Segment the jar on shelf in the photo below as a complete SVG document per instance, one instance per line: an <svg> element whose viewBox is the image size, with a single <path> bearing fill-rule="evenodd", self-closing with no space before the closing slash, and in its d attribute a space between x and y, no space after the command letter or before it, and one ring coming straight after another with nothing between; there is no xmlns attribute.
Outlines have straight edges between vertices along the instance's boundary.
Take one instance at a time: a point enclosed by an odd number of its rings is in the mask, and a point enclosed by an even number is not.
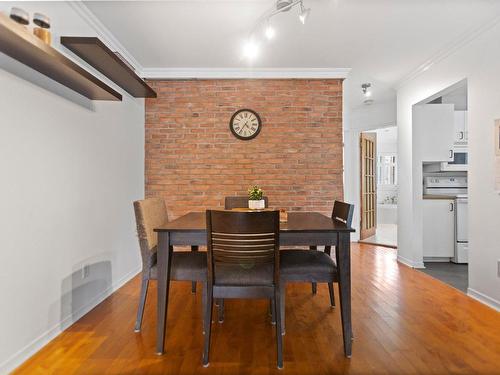
<svg viewBox="0 0 500 375"><path fill-rule="evenodd" d="M11 8L10 17L11 19L24 26L30 25L29 24L29 13L22 9L17 7L13 7Z"/></svg>
<svg viewBox="0 0 500 375"><path fill-rule="evenodd" d="M33 21L38 27L33 28L33 34L47 44L51 45L51 41L50 22L50 18L40 13L35 13L33 17Z"/></svg>

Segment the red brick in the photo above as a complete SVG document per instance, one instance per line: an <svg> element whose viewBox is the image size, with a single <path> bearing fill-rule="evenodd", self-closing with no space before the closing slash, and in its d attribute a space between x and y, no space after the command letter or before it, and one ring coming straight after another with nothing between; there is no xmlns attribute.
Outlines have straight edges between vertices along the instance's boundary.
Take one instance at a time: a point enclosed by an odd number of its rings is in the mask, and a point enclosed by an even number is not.
<svg viewBox="0 0 500 375"><path fill-rule="evenodd" d="M154 81L149 82L158 93L157 99L146 99L145 171L146 195L165 197L172 218L193 210L222 207L224 195L245 195L249 185L260 185L269 197L271 206L296 211L316 211L330 214L333 200L343 198L342 121L342 80L278 80L210 80ZM233 113L240 108L250 108L258 112L263 122L262 130L256 138L250 141L242 141L235 138L229 130L229 121Z"/></svg>

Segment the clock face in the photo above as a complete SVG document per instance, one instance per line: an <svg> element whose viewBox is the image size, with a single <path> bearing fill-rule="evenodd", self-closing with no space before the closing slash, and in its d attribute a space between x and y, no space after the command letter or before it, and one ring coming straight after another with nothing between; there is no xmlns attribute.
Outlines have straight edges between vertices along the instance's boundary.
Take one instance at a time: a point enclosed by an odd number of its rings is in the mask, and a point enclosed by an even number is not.
<svg viewBox="0 0 500 375"><path fill-rule="evenodd" d="M255 111L247 109L242 109L234 113L231 119L229 124L231 132L238 138L242 140L249 140L257 136L261 129L261 121L259 115Z"/></svg>

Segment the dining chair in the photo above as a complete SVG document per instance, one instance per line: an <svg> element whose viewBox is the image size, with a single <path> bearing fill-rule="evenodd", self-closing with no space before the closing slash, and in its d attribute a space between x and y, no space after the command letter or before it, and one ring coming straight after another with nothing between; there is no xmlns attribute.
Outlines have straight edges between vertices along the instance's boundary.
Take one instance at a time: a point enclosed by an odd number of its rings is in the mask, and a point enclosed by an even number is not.
<svg viewBox="0 0 500 375"><path fill-rule="evenodd" d="M205 342L203 356L203 365L208 367L209 361L213 299L242 298L248 299L257 298L272 299L274 311L280 304L280 286L279 211L248 212L220 211L207 210L206 215L208 263L207 304L205 311ZM283 367L282 341L280 317L276 312L277 363L278 369Z"/></svg>
<svg viewBox="0 0 500 375"><path fill-rule="evenodd" d="M248 196L225 196L224 209L229 210L239 208L248 208ZM218 322L221 323L224 321L224 299L214 301L218 309ZM264 195L263 199L265 202L265 208L269 208L268 201L268 197ZM272 318L272 323L275 324L275 317L271 311L270 311Z"/></svg>
<svg viewBox="0 0 500 375"><path fill-rule="evenodd" d="M226 210L230 210L236 208L248 208L248 197L246 196L226 196L225 199L225 204L224 206ZM269 208L268 201L268 197L264 195L263 199L265 202L265 208Z"/></svg>
<svg viewBox="0 0 500 375"><path fill-rule="evenodd" d="M346 203L338 201L334 201L334 207L332 213L332 218L336 216L337 217L345 217L345 221L350 227L352 223L353 212L353 208L350 212L343 212L343 210L350 209ZM328 285L329 289L330 298L332 307L335 307L335 302L333 285L329 283ZM312 289L312 293L313 295L317 294L317 285L316 281L311 283ZM330 255L331 247L325 247L325 251ZM318 250L316 246L310 246L310 250Z"/></svg>
<svg viewBox="0 0 500 375"><path fill-rule="evenodd" d="M331 246L325 246L324 252L317 250L316 251L296 249L285 249L281 250L280 262L281 285L280 289L281 293L280 300L281 301L280 310L282 333L285 334L285 294L287 282L312 282L310 283L324 282L328 283L331 308L335 307L335 300L333 283L338 281L337 265L335 261L331 256ZM354 205L335 200L331 218L344 224L348 227L351 227L354 209Z"/></svg>
<svg viewBox="0 0 500 375"><path fill-rule="evenodd" d="M168 221L168 215L164 200L159 198L150 198L133 202L135 214L137 230L143 266L142 271L142 279L139 303L135 326L135 332L140 332L141 328L145 304L150 280L156 280L158 275L157 266L157 234L153 231L156 227L160 226ZM205 300L206 294L206 282L207 268L206 253L197 251L198 247L191 247L192 252L181 251L173 252L172 258L170 280L191 281L195 286L197 281L202 282L203 288L203 292L202 299ZM192 285L192 291L196 290Z"/></svg>

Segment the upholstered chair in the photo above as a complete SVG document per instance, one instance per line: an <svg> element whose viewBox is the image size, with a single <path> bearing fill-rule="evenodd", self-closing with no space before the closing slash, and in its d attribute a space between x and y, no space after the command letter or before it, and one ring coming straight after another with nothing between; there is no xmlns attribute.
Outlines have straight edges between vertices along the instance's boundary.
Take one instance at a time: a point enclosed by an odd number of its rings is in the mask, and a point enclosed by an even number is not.
<svg viewBox="0 0 500 375"><path fill-rule="evenodd" d="M279 259L280 255L279 244L280 225L279 220L279 211L244 212L230 211L216 211L209 210L206 212L207 228L208 276L207 293L207 307L205 311L204 324L206 328L203 358L203 365L208 367L209 361L213 299L238 298L259 298L272 300L273 311L280 305L279 297L280 277ZM282 339L280 321L280 315L275 313L276 317L277 363L278 368L283 368Z"/></svg>
<svg viewBox="0 0 500 375"><path fill-rule="evenodd" d="M286 285L287 282L305 282L312 283L323 282L328 284L331 308L335 307L335 300L333 283L338 281L337 265L335 261L331 256L331 246L325 246L325 251L313 250L289 249L291 250L283 249L280 254L281 296L280 300L282 304L280 308L282 333L285 334L285 310L284 306ZM340 201L335 201L332 213L332 219L340 222L348 227L352 225L354 206Z"/></svg>
<svg viewBox="0 0 500 375"><path fill-rule="evenodd" d="M139 332L141 328L145 304L150 280L156 280L158 275L157 268L157 235L154 231L155 228L160 226L168 221L168 215L164 200L159 198L149 198L143 200L135 201L134 206L138 235L143 267L142 272L142 280L138 311L135 326L135 331ZM197 251L197 247L193 246L190 252L182 251L173 252L170 277L171 280L192 281L192 291L195 292L195 287L197 281L202 283L204 293L206 288L207 270L206 253Z"/></svg>

